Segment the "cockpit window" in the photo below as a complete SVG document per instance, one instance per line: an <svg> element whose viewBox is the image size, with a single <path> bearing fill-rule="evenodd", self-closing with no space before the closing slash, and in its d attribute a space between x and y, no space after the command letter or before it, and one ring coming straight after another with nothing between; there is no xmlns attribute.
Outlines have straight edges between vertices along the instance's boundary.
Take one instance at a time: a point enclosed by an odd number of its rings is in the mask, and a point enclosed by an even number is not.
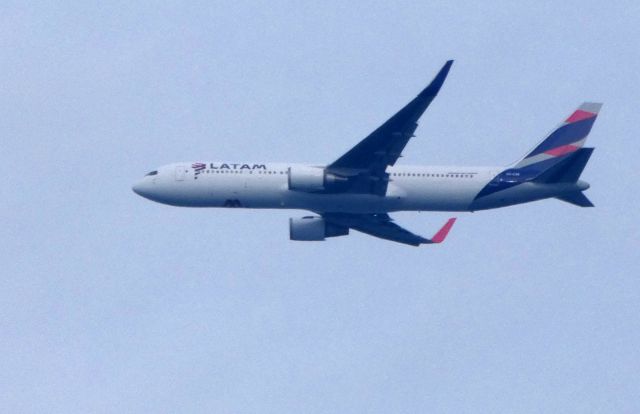
<svg viewBox="0 0 640 414"><path fill-rule="evenodd" d="M150 176L157 175L158 173L157 169L156 171L152 171L146 174L146 176Z"/></svg>

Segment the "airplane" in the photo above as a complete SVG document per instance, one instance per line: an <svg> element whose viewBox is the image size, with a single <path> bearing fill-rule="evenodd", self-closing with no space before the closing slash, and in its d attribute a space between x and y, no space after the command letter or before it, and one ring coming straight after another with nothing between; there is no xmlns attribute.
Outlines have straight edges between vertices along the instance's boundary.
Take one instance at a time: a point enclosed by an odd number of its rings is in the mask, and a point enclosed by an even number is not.
<svg viewBox="0 0 640 414"><path fill-rule="evenodd" d="M348 235L351 229L376 237L413 246L442 243L457 218L452 218L430 239L411 232L395 223L388 213L403 211L429 211L470 212L505 207L544 199L553 198L582 207L593 207L592 203L583 193L590 185L579 179L594 149L583 147L602 105L586 101L519 161L506 167L444 166L418 166L396 165L405 147L416 131L419 119L439 92L454 61L448 60L430 84L405 106L355 146L331 163L324 165L308 165L289 163L209 162L179 162L163 166L150 172L132 187L135 193L153 201L173 206L308 210L315 214L289 220L290 241L321 241L328 238Z"/></svg>

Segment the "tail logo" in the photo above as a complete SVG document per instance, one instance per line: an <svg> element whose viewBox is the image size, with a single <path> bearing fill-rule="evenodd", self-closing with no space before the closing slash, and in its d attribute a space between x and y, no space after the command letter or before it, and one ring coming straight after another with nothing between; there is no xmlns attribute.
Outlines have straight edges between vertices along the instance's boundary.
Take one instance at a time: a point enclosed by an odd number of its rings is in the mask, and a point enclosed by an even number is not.
<svg viewBox="0 0 640 414"><path fill-rule="evenodd" d="M556 163L554 159L574 152L583 147L587 137L594 123L602 104L598 103L584 103L575 111L562 123L540 144L515 166L515 168L522 168L534 165L542 170L548 168L549 164Z"/></svg>

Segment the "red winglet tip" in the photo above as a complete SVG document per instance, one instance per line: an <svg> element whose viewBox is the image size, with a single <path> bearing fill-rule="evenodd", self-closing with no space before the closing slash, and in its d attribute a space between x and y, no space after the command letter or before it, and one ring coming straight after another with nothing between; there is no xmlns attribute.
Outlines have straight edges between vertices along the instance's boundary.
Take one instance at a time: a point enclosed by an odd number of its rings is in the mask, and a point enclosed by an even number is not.
<svg viewBox="0 0 640 414"><path fill-rule="evenodd" d="M431 240L434 243L439 243L443 242L454 224L456 220L456 218L450 218L440 230L435 234Z"/></svg>

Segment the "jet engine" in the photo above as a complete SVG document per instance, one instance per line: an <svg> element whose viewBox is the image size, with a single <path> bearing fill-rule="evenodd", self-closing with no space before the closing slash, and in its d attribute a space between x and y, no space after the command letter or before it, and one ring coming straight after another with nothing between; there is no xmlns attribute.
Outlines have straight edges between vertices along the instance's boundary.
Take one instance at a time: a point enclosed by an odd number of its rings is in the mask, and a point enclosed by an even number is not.
<svg viewBox="0 0 640 414"><path fill-rule="evenodd" d="M320 167L298 165L289 167L288 176L288 188L293 191L308 192L319 192L332 189L340 183L347 182L346 178L337 176L326 172L324 168Z"/></svg>
<svg viewBox="0 0 640 414"><path fill-rule="evenodd" d="M350 231L348 227L339 226L331 223L327 223L322 217L312 216L306 216L301 218L290 218L290 240L305 241L322 241L329 237L334 237L348 235Z"/></svg>

